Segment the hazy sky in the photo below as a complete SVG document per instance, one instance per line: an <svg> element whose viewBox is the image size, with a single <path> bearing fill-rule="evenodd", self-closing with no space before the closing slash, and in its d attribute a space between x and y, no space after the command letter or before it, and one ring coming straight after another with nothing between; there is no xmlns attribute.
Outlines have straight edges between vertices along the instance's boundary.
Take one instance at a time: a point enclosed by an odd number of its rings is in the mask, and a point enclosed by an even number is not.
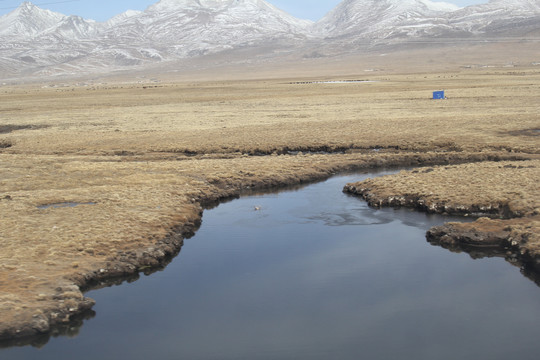
<svg viewBox="0 0 540 360"><path fill-rule="evenodd" d="M139 10L143 10L150 5L157 2L159 0L49 0L33 0L32 2L42 8L68 15L78 15L88 19L93 19L99 21L104 21L115 15L123 12L129 9ZM284 10L297 17L306 19L317 20L338 4L342 0L265 0L268 2ZM0 16L9 12L21 4L22 0L0 0ZM488 0L448 0L448 2L461 6L484 3L488 2Z"/></svg>

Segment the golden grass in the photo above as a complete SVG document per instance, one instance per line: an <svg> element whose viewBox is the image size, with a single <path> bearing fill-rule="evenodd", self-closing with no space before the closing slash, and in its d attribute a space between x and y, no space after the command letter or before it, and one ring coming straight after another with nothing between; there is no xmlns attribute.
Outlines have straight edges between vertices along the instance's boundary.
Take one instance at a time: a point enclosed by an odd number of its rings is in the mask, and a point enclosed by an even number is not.
<svg viewBox="0 0 540 360"><path fill-rule="evenodd" d="M11 129L0 134L0 168L0 314L0 334L16 329L46 331L57 315L76 313L84 299L75 284L83 284L90 274L108 271L125 259L136 269L143 257L180 225L195 225L201 213L200 202L238 194L242 189L274 187L317 179L351 168L475 160L538 156L540 68L522 69L518 71L505 69L434 74L389 75L369 78L377 82L348 84L292 84L299 79L158 84L157 88L134 84L76 86L63 88L17 87L0 89L0 121ZM534 169L511 169L502 164L482 164L483 168L467 165L451 169L461 183L417 190L432 191L442 197L452 193L466 199L475 187L461 185L464 173L486 187L485 202L506 201L527 212L538 210L538 195L524 179L537 178L537 161ZM427 181L425 177L439 172L410 174L408 191L425 183L442 184L448 173ZM447 89L448 101L430 101L431 90ZM44 205L67 203L80 204L75 206L39 208ZM400 185L406 174L391 179L393 186ZM321 151L340 153L316 154Z"/></svg>
<svg viewBox="0 0 540 360"><path fill-rule="evenodd" d="M487 215L511 220L493 220L481 218L470 224L451 224L452 231L467 231L475 233L499 233L498 237L502 244L517 248L521 255L525 255L535 263L540 259L540 188L537 183L540 178L540 160L532 160L517 162L487 162L449 166L441 166L401 172L395 175L381 177L347 185L347 190L362 195L375 205L400 205L409 206L430 212L469 215ZM484 238L489 242L491 235Z"/></svg>
<svg viewBox="0 0 540 360"><path fill-rule="evenodd" d="M351 84L291 84L291 79L261 81L190 84L165 84L158 88L127 84L122 87L81 87L62 89L45 89L15 90L3 95L0 111L4 122L20 125L48 126L44 129L20 131L2 136L16 145L8 150L13 153L108 154L191 151L196 153L262 151L266 153L285 148L331 147L337 148L396 147L404 149L422 149L454 146L462 150L491 149L512 149L516 151L537 152L537 136L516 136L516 132L539 127L537 115L540 109L536 94L540 91L540 70L530 69L517 73L513 70L494 73L460 72L452 74L404 75L372 77L368 79L380 82ZM445 88L449 99L445 101L430 101L431 91Z"/></svg>
<svg viewBox="0 0 540 360"><path fill-rule="evenodd" d="M369 193L381 199L394 199L400 197L415 199L415 202L421 201L424 206L437 212L444 212L446 207L450 211L463 209L463 213L470 212L478 212L493 213L499 216L508 217L519 217L540 215L540 188L537 183L540 178L540 160L519 162L488 162L429 168L410 171L403 171L395 175L366 180L355 185L360 188L370 189Z"/></svg>

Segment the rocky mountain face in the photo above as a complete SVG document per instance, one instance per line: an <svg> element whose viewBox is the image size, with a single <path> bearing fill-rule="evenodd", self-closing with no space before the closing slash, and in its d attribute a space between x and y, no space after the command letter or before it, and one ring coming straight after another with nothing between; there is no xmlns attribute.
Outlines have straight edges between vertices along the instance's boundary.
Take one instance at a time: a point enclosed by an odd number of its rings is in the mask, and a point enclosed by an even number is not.
<svg viewBox="0 0 540 360"><path fill-rule="evenodd" d="M399 36L428 36L434 29L444 25L447 18L452 12L459 10L457 6L444 3L436 3L425 0L345 0L318 22L313 28L319 35L329 37L352 37L358 39L384 39Z"/></svg>
<svg viewBox="0 0 540 360"><path fill-rule="evenodd" d="M0 36L11 36L23 39L38 35L50 28L56 26L66 18L64 15L47 10L41 9L29 3L24 3L12 12L4 16L0 17Z"/></svg>
<svg viewBox="0 0 540 360"><path fill-rule="evenodd" d="M540 32L540 0L492 0L485 4L460 8L455 5L427 0L345 0L317 23L298 19L282 11L263 0L162 0L142 11L128 11L102 23L75 16L68 16L42 9L26 1L12 12L0 17L0 76L49 75L60 73L72 73L105 71L219 53L224 51L251 48L270 49L305 47L307 43L313 48L334 43L343 46L351 42L408 41L412 39L509 37L538 36Z"/></svg>
<svg viewBox="0 0 540 360"><path fill-rule="evenodd" d="M321 36L338 38L373 39L377 40L399 38L467 37L478 36L482 37L499 36L525 36L535 29L540 29L539 15L540 9L540 0L492 0L485 4L460 8L449 3L433 2L429 0L345 0L313 26Z"/></svg>
<svg viewBox="0 0 540 360"><path fill-rule="evenodd" d="M83 71L127 67L168 60L205 55L231 49L252 46L263 43L301 41L309 36L310 21L297 19L262 0L162 0L142 12L130 11L116 16L103 24L76 16L68 16L41 9L29 2L24 2L18 9L0 18L0 69L8 73L28 70L40 75L46 75L58 72Z"/></svg>
<svg viewBox="0 0 540 360"><path fill-rule="evenodd" d="M203 55L237 47L249 46L257 43L279 39L301 39L305 37L311 22L297 19L261 0L162 0L141 13L130 17L109 27L102 32L102 36L117 43L134 44L147 48L154 47L154 54L163 57L187 57Z"/></svg>
<svg viewBox="0 0 540 360"><path fill-rule="evenodd" d="M449 18L449 24L458 31L474 35L495 36L517 36L538 35L540 28L540 0L492 0L485 4L470 6L459 10L451 14Z"/></svg>

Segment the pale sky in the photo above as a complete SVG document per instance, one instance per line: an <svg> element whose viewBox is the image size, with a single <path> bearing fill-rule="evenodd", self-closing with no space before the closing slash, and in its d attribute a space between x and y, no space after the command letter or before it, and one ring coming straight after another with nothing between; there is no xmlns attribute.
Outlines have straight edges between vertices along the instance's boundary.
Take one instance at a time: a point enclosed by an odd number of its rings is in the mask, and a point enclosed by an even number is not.
<svg viewBox="0 0 540 360"><path fill-rule="evenodd" d="M105 21L112 17L129 9L136 10L143 10L159 0L68 0L33 0L31 2L45 9L47 9L67 15L78 15L87 19L93 19L99 21ZM337 5L342 0L265 0L283 10L297 17L305 19L318 20ZM0 0L0 15L10 12L21 4L22 0ZM489 0L449 0L446 1L462 7L475 4L487 3Z"/></svg>

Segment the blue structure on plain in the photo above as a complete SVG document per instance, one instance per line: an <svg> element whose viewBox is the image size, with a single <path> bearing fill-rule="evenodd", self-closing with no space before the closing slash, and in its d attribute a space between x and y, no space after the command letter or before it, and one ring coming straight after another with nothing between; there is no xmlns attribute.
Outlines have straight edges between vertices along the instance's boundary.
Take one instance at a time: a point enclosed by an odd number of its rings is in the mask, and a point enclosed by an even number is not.
<svg viewBox="0 0 540 360"><path fill-rule="evenodd" d="M434 91L433 94L433 99L445 99L445 92L443 91Z"/></svg>

